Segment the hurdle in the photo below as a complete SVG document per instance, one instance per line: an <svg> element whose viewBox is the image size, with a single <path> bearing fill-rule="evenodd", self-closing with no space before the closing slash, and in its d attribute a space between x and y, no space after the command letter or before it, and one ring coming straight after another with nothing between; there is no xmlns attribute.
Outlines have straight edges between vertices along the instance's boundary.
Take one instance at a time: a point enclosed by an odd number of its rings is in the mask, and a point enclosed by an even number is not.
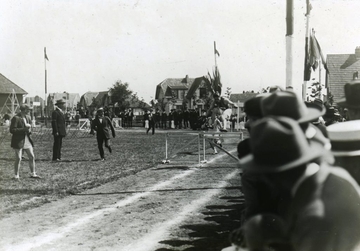
<svg viewBox="0 0 360 251"><path fill-rule="evenodd" d="M203 132L199 133L199 139L203 138L203 159L204 160L200 161L200 154L201 156L200 149L200 141L199 144L199 164L203 164L207 163L206 156L206 141L208 141L214 148L214 146L225 153L232 158L236 160L238 160L238 158L219 145L212 141L214 139L231 138L235 138L239 137L240 141L242 141L244 137L242 131L238 132Z"/></svg>
<svg viewBox="0 0 360 251"><path fill-rule="evenodd" d="M206 132L202 131L197 133L186 133L186 135L192 135L197 136L190 140L184 146L179 149L173 154L169 157L169 141L170 133L165 133L165 158L160 162L163 164L170 164L170 159L175 157L183 150L189 146L197 140L197 149L198 161L197 161L199 165L207 163L206 156L206 141L210 143L210 145L217 148L235 160L239 159L221 146L212 141L214 139L220 139L229 138L243 140L244 136L242 131L238 132ZM202 160L201 156L203 154L203 160ZM179 133L173 133L175 134L179 135ZM203 146L201 150L201 145Z"/></svg>
<svg viewBox="0 0 360 251"><path fill-rule="evenodd" d="M165 159L161 161L163 164L167 164L170 163L169 155L168 150L168 143L170 135L170 133L166 133L165 136ZM177 149L177 152L173 154L170 158L173 158L178 155L179 151L180 152L189 146L197 140L199 140L198 137L196 137L189 141L189 142L179 149ZM179 133L174 133L171 135L179 135ZM187 135L192 135L194 134L187 133Z"/></svg>

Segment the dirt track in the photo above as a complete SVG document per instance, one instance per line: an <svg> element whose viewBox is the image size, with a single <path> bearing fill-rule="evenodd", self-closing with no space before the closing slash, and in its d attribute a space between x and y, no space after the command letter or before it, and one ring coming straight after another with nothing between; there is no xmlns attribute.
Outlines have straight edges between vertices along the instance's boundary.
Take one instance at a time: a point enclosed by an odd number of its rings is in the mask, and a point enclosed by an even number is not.
<svg viewBox="0 0 360 251"><path fill-rule="evenodd" d="M228 238L229 232L239 226L240 212L243 206L243 198L240 191L239 171L235 163L223 166L219 164L225 159L230 159L225 153L212 156L208 164L201 167L191 166L167 166L161 165L121 179L94 189L20 213L10 215L0 221L0 250L7 250L145 250L154 250L158 251L173 250L220 250L229 245Z"/></svg>

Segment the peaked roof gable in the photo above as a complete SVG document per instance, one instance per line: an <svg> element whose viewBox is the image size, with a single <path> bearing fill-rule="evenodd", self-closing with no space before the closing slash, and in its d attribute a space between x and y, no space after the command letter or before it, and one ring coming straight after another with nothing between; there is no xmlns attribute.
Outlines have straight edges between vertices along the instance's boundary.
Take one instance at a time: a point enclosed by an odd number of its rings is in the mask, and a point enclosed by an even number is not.
<svg viewBox="0 0 360 251"><path fill-rule="evenodd" d="M27 92L23 89L17 85L0 73L0 93L3 94L9 94L13 92L13 90L14 90L16 94L27 94Z"/></svg>
<svg viewBox="0 0 360 251"><path fill-rule="evenodd" d="M161 89L164 94L167 91L168 87L172 89L177 89L177 90L181 89L186 90L191 86L195 79L193 78L188 78L188 76L184 77L186 78L167 78L157 85L155 97L157 99L159 96Z"/></svg>
<svg viewBox="0 0 360 251"><path fill-rule="evenodd" d="M344 97L344 85L352 80L354 72L360 71L360 58L356 58L355 54L327 54L327 65L329 70L329 74L327 77L327 85L330 91L334 97L335 102L340 98Z"/></svg>

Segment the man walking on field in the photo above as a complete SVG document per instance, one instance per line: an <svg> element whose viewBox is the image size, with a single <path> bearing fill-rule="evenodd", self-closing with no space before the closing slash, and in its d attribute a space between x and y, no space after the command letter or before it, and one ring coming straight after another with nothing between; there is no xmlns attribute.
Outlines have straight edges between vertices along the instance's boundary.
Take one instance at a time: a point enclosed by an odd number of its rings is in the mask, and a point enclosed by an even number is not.
<svg viewBox="0 0 360 251"><path fill-rule="evenodd" d="M101 160L104 161L105 159L103 145L105 142L105 147L108 148L108 149L111 154L112 150L112 149L110 145L110 130L111 130L113 138L115 138L115 131L111 121L109 117L105 116L104 117L104 112L102 107L97 110L97 114L92 124L92 129L96 132L98 147L100 154Z"/></svg>

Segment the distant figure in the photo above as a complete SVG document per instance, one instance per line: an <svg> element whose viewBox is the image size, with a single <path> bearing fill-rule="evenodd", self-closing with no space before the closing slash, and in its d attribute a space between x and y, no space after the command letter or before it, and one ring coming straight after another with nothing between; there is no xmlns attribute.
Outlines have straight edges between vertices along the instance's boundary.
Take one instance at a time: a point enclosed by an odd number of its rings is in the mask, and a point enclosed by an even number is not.
<svg viewBox="0 0 360 251"><path fill-rule="evenodd" d="M19 181L19 172L22 155L23 151L26 152L29 159L30 175L31 178L41 178L36 174L35 167L35 157L33 149L34 145L31 136L31 119L29 115L29 111L30 109L28 105L22 104L20 107L20 112L12 118L10 128L10 133L12 134L11 145L15 152L15 162L14 167L15 175L14 179Z"/></svg>
<svg viewBox="0 0 360 251"><path fill-rule="evenodd" d="M66 103L61 99L56 101L55 105L55 109L52 113L52 133L54 138L53 151L53 155L52 160L55 161L60 161L61 159L61 155L62 141L66 134L65 117L63 109L65 108L64 104Z"/></svg>
<svg viewBox="0 0 360 251"><path fill-rule="evenodd" d="M154 135L155 131L155 114L154 114L152 109L151 108L148 114L149 126L149 127L146 132L148 135L148 133L150 130L151 128L152 130L152 135Z"/></svg>
<svg viewBox="0 0 360 251"><path fill-rule="evenodd" d="M128 123L127 121L128 127L130 127L131 129L133 120L134 115L132 109L130 108L129 107L127 115Z"/></svg>
<svg viewBox="0 0 360 251"><path fill-rule="evenodd" d="M80 115L79 111L76 111L75 120L76 125L79 126Z"/></svg>
<svg viewBox="0 0 360 251"><path fill-rule="evenodd" d="M105 147L108 148L109 152L112 153L112 150L110 142L110 130L114 139L115 137L115 131L111 121L109 117L108 116L104 116L104 112L103 108L99 108L95 117L92 124L92 127L96 134L98 146L99 151L101 159L103 162L105 160L105 156L104 152L103 145L105 142Z"/></svg>

